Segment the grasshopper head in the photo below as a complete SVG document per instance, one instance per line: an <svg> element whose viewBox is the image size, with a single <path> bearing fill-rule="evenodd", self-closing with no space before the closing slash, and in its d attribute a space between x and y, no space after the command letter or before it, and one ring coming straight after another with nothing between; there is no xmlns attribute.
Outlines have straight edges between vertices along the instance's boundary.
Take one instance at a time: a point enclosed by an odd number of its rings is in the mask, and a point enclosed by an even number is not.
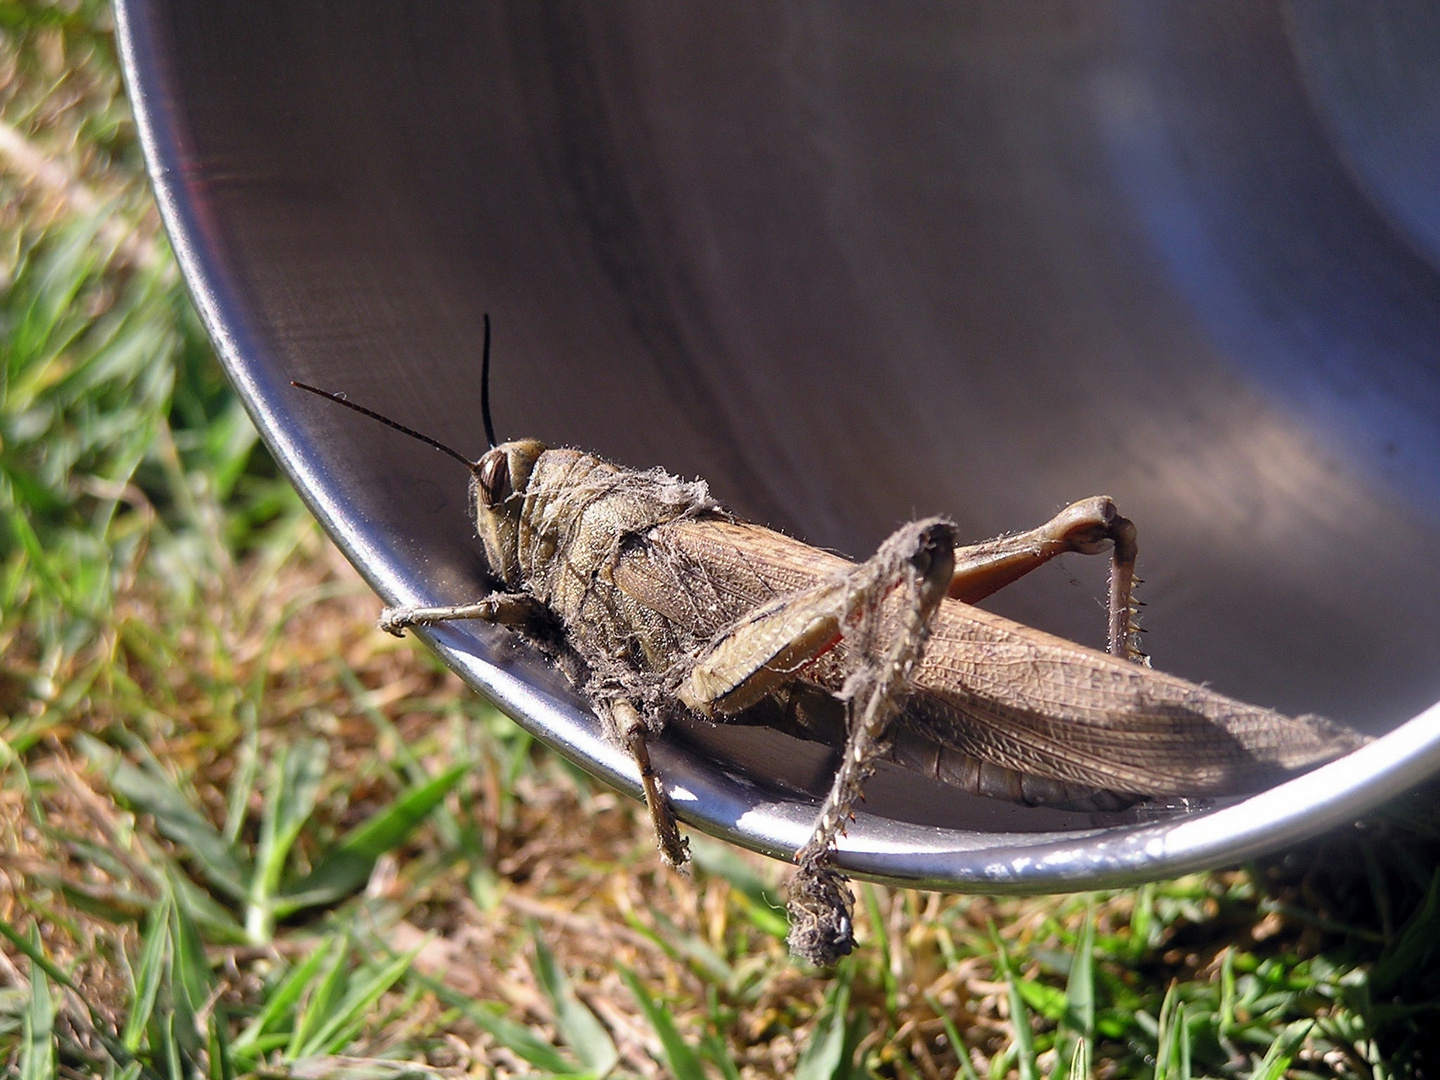
<svg viewBox="0 0 1440 1080"><path fill-rule="evenodd" d="M547 447L535 440L517 440L492 447L473 465L470 486L471 508L492 572L500 576L508 587L518 590L524 584L519 557L520 524L526 490L536 463Z"/></svg>

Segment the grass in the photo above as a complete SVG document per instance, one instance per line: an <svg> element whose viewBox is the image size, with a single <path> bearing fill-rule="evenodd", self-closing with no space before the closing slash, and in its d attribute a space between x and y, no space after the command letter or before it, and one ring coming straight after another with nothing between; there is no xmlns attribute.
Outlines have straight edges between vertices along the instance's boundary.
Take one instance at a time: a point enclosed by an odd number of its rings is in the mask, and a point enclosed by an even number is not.
<svg viewBox="0 0 1440 1080"><path fill-rule="evenodd" d="M862 885L857 910L862 948L828 977L795 968L784 957L780 866L695 836L695 876L664 873L636 808L541 750L417 648L374 631L375 602L320 535L276 472L213 361L158 228L118 76L103 5L0 5L0 740L0 1063L18 1077L327 1076L1030 1077L1424 1076L1440 998L1440 891L1433 798L1415 797L1358 829L1264 865L1112 893L1025 899L938 896Z"/></svg>

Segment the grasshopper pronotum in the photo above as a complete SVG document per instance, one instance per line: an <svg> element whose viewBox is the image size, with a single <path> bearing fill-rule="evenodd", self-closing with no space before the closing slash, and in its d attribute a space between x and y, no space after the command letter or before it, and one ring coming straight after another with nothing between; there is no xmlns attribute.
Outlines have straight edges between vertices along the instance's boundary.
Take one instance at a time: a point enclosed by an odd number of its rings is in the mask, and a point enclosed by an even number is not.
<svg viewBox="0 0 1440 1080"><path fill-rule="evenodd" d="M816 964L829 964L852 949L852 897L830 856L867 778L886 756L967 790L1032 803L1080 804L1126 797L1226 795L1250 791L1356 748L1365 737L1321 717L1287 717L1150 669L1135 644L1132 598L1136 530L1106 496L1076 502L1037 530L959 547L953 523L937 518L907 524L858 566L761 526L736 522L711 499L703 481L684 482L659 470L633 471L580 451L523 440L496 444L486 400L481 407L490 448L474 463L443 444L333 394L296 383L439 448L469 468L472 514L499 590L473 603L451 607L386 609L379 623L386 631L456 619L482 619L518 629L548 649L587 695L611 739L634 756L663 857L678 868L689 854L646 746L681 709L715 721L765 722L840 745L841 761L790 886L791 951ZM1093 650L970 606L1061 553L1111 551L1109 653ZM488 377L489 317L485 323L485 369Z"/></svg>

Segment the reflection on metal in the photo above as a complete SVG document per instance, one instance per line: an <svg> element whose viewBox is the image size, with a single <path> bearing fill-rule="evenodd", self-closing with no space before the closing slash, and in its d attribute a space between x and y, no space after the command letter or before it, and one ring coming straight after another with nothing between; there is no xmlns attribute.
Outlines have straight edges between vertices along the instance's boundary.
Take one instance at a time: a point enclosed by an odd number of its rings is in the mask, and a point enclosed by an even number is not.
<svg viewBox="0 0 1440 1080"><path fill-rule="evenodd" d="M1234 860L1344 821L1440 765L1440 633L1440 282L1432 163L1440 154L1436 5L1131 5L1045 20L1033 5L706 8L395 5L334 20L328 5L297 3L259 19L248 4L124 0L118 10L127 74L162 209L191 287L231 374L269 444L337 542L386 599L443 604L472 596L482 566L464 509L465 474L435 453L288 390L292 377L342 390L467 452L479 453L479 317L496 316L495 408L502 434L582 446L627 464L703 476L737 512L859 557L914 515L947 512L975 539L1034 524L1074 498L1106 492L1139 524L1150 650L1160 667L1286 712L1323 712L1387 737L1345 760L1237 805L1160 821L1120 821L948 799L880 775L841 855L847 870L951 889L1037 890L1117 884ZM684 817L716 835L780 855L807 829L823 758L799 743L777 753L766 733L694 727L667 739L658 756ZM447 661L530 729L594 773L633 792L635 779L563 681L518 644L484 627L447 627L432 636ZM1034 575L995 604L1004 613L1093 644L1103 632L1093 593L1059 573Z"/></svg>

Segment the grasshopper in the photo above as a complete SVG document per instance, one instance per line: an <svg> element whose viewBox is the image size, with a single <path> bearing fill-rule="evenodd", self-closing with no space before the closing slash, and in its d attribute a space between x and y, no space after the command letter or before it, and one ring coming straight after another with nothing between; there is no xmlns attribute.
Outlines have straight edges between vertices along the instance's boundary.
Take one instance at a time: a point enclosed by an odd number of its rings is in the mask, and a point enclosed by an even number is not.
<svg viewBox="0 0 1440 1080"><path fill-rule="evenodd" d="M969 791L1028 803L1115 808L1149 796L1205 797L1250 792L1358 747L1366 738L1321 716L1288 717L1151 669L1139 649L1133 597L1137 531L1106 496L1075 502L1038 529L962 547L951 522L936 517L903 525L864 563L855 564L761 526L736 521L711 498L704 482L622 467L580 450L548 448L534 439L497 443L488 408L489 317L485 321L482 415L490 448L477 461L338 395L297 383L440 449L469 469L471 514L499 589L471 604L386 609L378 624L389 633L448 620L480 619L519 630L550 654L589 698L607 733L636 763L661 853L668 864L683 868L689 852L647 748L671 718L685 711L714 722L766 723L840 747L839 764L789 888L792 953L822 967L853 948L853 898L831 855L870 774L886 758ZM1108 653L1088 648L973 607L976 602L1064 552L1110 555Z"/></svg>

